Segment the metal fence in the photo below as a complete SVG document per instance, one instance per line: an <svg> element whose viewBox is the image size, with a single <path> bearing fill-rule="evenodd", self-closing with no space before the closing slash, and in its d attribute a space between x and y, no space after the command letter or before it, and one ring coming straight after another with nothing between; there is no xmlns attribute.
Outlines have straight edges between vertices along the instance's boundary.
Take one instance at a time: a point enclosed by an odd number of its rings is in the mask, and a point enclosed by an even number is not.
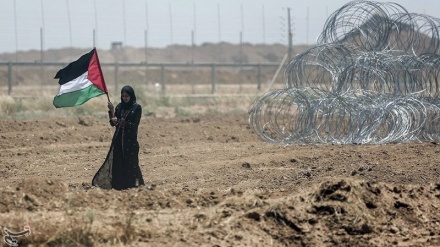
<svg viewBox="0 0 440 247"><path fill-rule="evenodd" d="M188 95L215 94L254 94L266 89L266 85L282 84L282 76L276 76L283 65L275 63L163 63L101 63L104 76L109 91L116 92L125 84L143 85L154 91L169 95L175 94ZM15 96L31 96L37 92L36 88L41 87L47 88L53 87L58 89L58 83L53 77L59 69L64 67L69 63L51 62L0 62L0 94Z"/></svg>

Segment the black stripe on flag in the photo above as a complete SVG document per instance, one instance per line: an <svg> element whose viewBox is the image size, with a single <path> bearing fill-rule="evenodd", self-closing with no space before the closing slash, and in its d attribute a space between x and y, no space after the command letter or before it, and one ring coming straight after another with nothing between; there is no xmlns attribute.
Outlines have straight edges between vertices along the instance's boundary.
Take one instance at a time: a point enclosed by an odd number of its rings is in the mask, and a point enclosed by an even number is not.
<svg viewBox="0 0 440 247"><path fill-rule="evenodd" d="M92 58L95 51L95 49L92 50L92 51L88 53L83 55L77 60L71 63L64 68L58 71L54 78L55 79L59 79L59 84L62 85L77 78L81 75L85 73L88 69L90 61Z"/></svg>

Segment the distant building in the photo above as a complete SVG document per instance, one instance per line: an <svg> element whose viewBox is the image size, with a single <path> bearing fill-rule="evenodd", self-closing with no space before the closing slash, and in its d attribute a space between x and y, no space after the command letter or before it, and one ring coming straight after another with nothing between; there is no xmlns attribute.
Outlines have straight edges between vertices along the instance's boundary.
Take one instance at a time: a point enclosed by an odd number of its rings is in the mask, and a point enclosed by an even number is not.
<svg viewBox="0 0 440 247"><path fill-rule="evenodd" d="M111 50L122 50L123 46L122 42L112 42L111 45Z"/></svg>

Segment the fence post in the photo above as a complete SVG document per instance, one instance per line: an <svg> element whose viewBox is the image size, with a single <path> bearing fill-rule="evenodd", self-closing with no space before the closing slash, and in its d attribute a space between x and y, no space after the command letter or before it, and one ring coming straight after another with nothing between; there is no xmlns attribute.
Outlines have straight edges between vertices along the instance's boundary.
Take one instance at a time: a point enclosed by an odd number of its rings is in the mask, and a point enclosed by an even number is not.
<svg viewBox="0 0 440 247"><path fill-rule="evenodd" d="M115 66L115 90L116 96L119 90L118 83L118 81L119 65L116 61Z"/></svg>
<svg viewBox="0 0 440 247"><path fill-rule="evenodd" d="M258 67L257 78L257 88L259 92L261 89L261 65L262 64L258 63Z"/></svg>
<svg viewBox="0 0 440 247"><path fill-rule="evenodd" d="M12 91L12 63L10 62L8 62L8 95L10 95Z"/></svg>
<svg viewBox="0 0 440 247"><path fill-rule="evenodd" d="M165 89L166 91L165 84L165 65L163 64L161 64L161 91L164 95L165 93Z"/></svg>
<svg viewBox="0 0 440 247"><path fill-rule="evenodd" d="M195 82L196 78L195 71L194 60L192 63L191 69L192 67L192 75L191 86L192 94L195 94Z"/></svg>
<svg viewBox="0 0 440 247"><path fill-rule="evenodd" d="M211 94L214 94L216 91L216 65L213 63L211 66L211 83L212 85Z"/></svg>
<svg viewBox="0 0 440 247"><path fill-rule="evenodd" d="M148 79L148 64L146 61L145 66L145 83L148 89L149 87L150 89L150 81Z"/></svg>

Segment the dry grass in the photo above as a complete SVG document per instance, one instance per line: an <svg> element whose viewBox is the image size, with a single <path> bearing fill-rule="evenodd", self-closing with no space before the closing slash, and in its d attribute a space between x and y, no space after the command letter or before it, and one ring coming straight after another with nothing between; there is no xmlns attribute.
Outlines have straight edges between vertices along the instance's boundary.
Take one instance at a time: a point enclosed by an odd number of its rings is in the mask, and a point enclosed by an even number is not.
<svg viewBox="0 0 440 247"><path fill-rule="evenodd" d="M205 114L228 113L242 113L246 112L249 106L258 96L258 91L250 86L246 89L246 93L240 93L238 85L234 86L225 86L220 93L212 94L195 94L187 93L188 87L178 86L173 87L165 94L156 88L152 89L148 86L138 85L134 85L136 92L138 101L143 107L144 115L148 116L165 117L185 116ZM52 104L53 98L56 94L57 88L48 86L40 87L22 86L15 88L14 92L11 96L7 95L0 95L0 113L4 118L11 119L24 119L55 118L94 116L99 118L103 118L107 117L106 108L108 98L104 95L92 99L80 106L67 108L57 109ZM118 94L110 91L109 96L113 103L118 102Z"/></svg>

